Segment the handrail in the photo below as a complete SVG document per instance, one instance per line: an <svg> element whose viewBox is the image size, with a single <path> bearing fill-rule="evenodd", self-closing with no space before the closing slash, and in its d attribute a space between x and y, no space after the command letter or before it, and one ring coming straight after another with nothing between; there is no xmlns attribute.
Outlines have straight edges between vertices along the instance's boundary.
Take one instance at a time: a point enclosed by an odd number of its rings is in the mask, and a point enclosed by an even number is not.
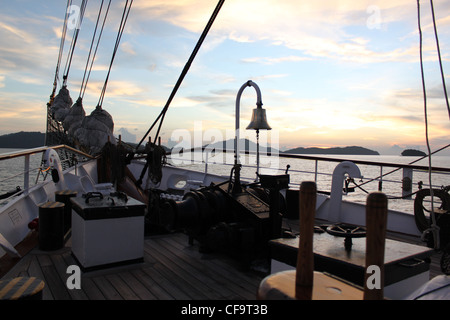
<svg viewBox="0 0 450 320"><path fill-rule="evenodd" d="M63 145L50 146L46 146L28 149L21 150L8 153L0 154L0 161L14 158L21 157L38 153L43 152L49 149L67 149L80 155L91 159L95 159L96 158L91 155L90 155L72 147L63 144Z"/></svg>
<svg viewBox="0 0 450 320"><path fill-rule="evenodd" d="M371 161L350 159L351 155L341 158L325 156L303 155L280 153L267 153L267 155L278 156L281 158L290 158L302 161L307 161L315 163L315 168L306 170L289 165L284 168L271 168L279 171L288 172L295 176L298 174L310 174L314 175L313 181L317 182L320 180L319 176L333 176L332 172L319 171L318 162L330 163L335 162L351 161L356 164L360 164L375 168L381 168L378 176L371 168L368 175L364 174L364 179L357 183L352 179L347 181L347 183L351 182L354 184L345 186L345 192L352 192L356 187L365 193L368 192L361 186L373 182L378 182L377 190L381 191L385 189L392 193L389 199L399 199L412 200L412 196L416 193L411 189L413 180L413 172L428 172L428 166L412 165L423 158L419 158L408 164ZM206 160L202 155L201 159L196 159L187 157L179 158L177 156L182 154L181 150L173 152L169 152L165 154L174 160L186 160L185 164L205 164L204 174L208 174L208 169L209 155ZM212 155L213 148L209 146L198 148L184 149L182 153L207 152ZM442 167L432 167L433 174L449 176L450 172L450 168ZM435 188L444 187L441 180L438 184L430 186L422 182L420 178L413 181L417 182L418 189L424 188ZM398 178L390 179L386 177L400 170L403 170L403 178ZM220 152L234 152L234 150L220 149L216 148L216 156L221 157ZM249 181L253 180L248 175L248 170L243 170L243 179ZM227 161L222 162L216 158L213 163L232 166L232 164ZM289 183L291 188L296 188L298 183L295 179ZM401 196L397 193L396 188L392 188L396 184L401 186ZM250 164L244 164L241 169L256 168ZM248 155L254 155L256 152L248 151L240 151ZM383 173L383 167L391 167L391 169ZM327 189L328 182L321 180L326 183L321 187ZM326 190L319 193L330 194ZM383 181L388 184L383 186ZM231 160L227 157L226 159Z"/></svg>
<svg viewBox="0 0 450 320"><path fill-rule="evenodd" d="M416 170L421 170L426 171L429 169L428 166L417 165L411 164L406 164L383 162L370 161L364 160L352 159L351 161L357 164L378 166L400 168L410 168ZM293 154L280 152L273 154L282 158L289 158L321 161L336 162L348 161L350 159L346 158L330 157L318 156L298 154ZM206 149L210 149L210 147L197 147L184 150L182 151L188 153L190 152L203 151ZM450 168L440 167L432 167L431 170L433 171L450 172ZM213 148L218 152L230 153L234 153L234 150L232 150ZM256 152L247 150L239 152L249 155L256 155ZM267 152L263 155L272 156L272 152ZM166 154L171 156L171 151Z"/></svg>
<svg viewBox="0 0 450 320"><path fill-rule="evenodd" d="M29 183L30 172L37 169L38 173L35 184L37 184L41 172L46 172L40 167L34 169L30 169L30 157L33 155L45 152L46 150L53 149L58 150L62 149L77 156L75 157L85 158L81 161L97 158L88 154L69 146L63 144L61 145L49 146L45 146L34 148L20 150L2 154L0 154L0 162L4 160L8 160L15 159L20 157L24 158L24 171L12 176L6 178L1 182L8 181L13 181L17 176L23 175L23 190L19 190L22 192L27 193L30 186ZM9 200L6 198L1 200L3 201L1 202ZM12 196L16 195L18 193L14 193ZM62 161L69 161L69 159L65 159L67 160ZM44 181L46 178L44 176Z"/></svg>

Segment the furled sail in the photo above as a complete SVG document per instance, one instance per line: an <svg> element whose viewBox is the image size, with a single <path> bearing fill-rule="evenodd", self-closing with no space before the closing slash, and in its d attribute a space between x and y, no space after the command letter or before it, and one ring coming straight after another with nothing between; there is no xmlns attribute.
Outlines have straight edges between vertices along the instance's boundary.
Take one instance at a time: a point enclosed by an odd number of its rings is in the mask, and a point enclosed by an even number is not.
<svg viewBox="0 0 450 320"><path fill-rule="evenodd" d="M117 143L113 134L114 124L112 117L108 112L97 106L95 110L88 116L84 117L80 128L75 133L75 137L82 146L91 154L99 154L108 141L115 145Z"/></svg>
<svg viewBox="0 0 450 320"><path fill-rule="evenodd" d="M70 107L72 106L73 102L70 96L70 93L66 86L62 86L62 87L59 92L55 97L51 107L51 113L53 118L58 121L63 121L69 111Z"/></svg>
<svg viewBox="0 0 450 320"><path fill-rule="evenodd" d="M82 122L85 117L85 111L83 107L82 101L82 97L78 98L76 102L70 109L63 122L63 126L66 131L69 135L69 136L73 137L75 136L75 132L81 127Z"/></svg>

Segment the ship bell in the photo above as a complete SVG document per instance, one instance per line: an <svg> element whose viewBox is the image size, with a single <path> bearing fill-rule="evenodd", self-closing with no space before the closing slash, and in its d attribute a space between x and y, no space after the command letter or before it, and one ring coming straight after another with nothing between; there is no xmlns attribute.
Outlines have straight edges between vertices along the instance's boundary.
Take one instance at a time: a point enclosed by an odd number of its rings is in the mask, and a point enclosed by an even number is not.
<svg viewBox="0 0 450 320"><path fill-rule="evenodd" d="M268 123L267 121L266 114L266 110L261 107L261 105L257 105L259 106L253 110L251 121L249 125L248 125L246 129L263 130L271 130L271 128Z"/></svg>

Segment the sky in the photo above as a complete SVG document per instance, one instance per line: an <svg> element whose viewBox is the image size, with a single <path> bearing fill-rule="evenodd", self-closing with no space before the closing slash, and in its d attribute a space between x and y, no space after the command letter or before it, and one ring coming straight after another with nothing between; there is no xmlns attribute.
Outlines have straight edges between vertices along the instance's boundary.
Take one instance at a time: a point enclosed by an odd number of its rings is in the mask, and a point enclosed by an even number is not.
<svg viewBox="0 0 450 320"><path fill-rule="evenodd" d="M282 150L298 147L328 147L361 146L387 154L407 147L426 151L424 105L419 57L419 42L417 1L407 0L326 0L310 1L288 0L226 0L208 35L170 106L163 123L160 135L164 143L180 141L180 133L199 133L203 143L234 137L236 100L239 89L250 79L259 86L271 131L261 131L261 138L276 142ZM211 0L134 0L108 82L102 108L110 113L114 120L114 133L129 142L139 142L162 110L217 3ZM0 135L21 131L46 131L46 106L53 86L67 2L60 0L0 0ZM428 135L432 151L449 144L450 120L444 95L429 1L420 1L423 37L423 55L427 102ZM125 1L113 0L83 99L83 106L88 116L97 106L110 62ZM90 0L87 5L68 75L67 85L74 103L80 95L81 84L101 0ZM450 0L433 1L445 80L450 90ZM250 87L245 89L239 101L241 135L253 140L257 137L253 130L245 130L256 104L256 91ZM74 30L72 19L69 25L59 76L61 80ZM81 0L72 0L72 9L80 6ZM69 17L74 18L76 11L70 11Z"/></svg>

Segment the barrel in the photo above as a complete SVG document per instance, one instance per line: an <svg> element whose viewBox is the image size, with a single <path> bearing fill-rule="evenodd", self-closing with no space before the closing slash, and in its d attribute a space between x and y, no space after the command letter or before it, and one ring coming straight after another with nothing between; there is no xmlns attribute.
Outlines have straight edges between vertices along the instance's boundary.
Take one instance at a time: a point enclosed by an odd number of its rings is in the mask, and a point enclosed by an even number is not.
<svg viewBox="0 0 450 320"><path fill-rule="evenodd" d="M60 249L64 246L64 203L58 202L51 202L51 201L39 205L39 249L44 251L48 251Z"/></svg>
<svg viewBox="0 0 450 320"><path fill-rule="evenodd" d="M60 202L64 204L64 234L66 234L71 228L71 221L72 205L70 199L70 198L78 196L77 195L77 191L71 190L61 190L55 192L55 200L56 202Z"/></svg>

